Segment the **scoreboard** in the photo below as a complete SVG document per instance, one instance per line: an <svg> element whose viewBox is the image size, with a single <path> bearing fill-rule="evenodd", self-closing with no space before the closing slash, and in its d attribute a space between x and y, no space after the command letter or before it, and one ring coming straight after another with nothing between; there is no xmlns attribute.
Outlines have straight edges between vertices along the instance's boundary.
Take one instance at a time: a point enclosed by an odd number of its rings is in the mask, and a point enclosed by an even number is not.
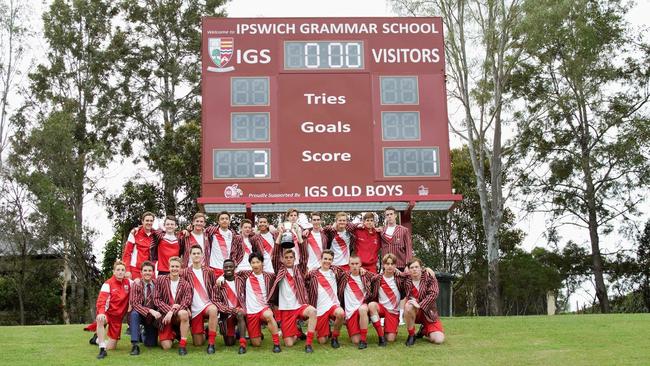
<svg viewBox="0 0 650 366"><path fill-rule="evenodd" d="M217 211L218 203L379 202L401 200L439 202L439 209L446 209L461 196L452 195L446 101L443 34L441 18L204 18L202 49L202 196L198 202Z"/></svg>

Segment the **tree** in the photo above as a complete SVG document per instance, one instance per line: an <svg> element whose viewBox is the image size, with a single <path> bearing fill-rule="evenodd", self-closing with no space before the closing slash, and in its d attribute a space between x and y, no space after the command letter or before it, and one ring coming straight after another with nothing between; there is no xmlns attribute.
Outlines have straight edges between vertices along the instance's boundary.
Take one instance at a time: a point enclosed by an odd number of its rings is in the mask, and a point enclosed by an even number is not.
<svg viewBox="0 0 650 366"><path fill-rule="evenodd" d="M128 40L131 52L123 59L120 71L129 82L127 94L131 103L129 111L131 134L144 145L143 152L136 154L137 159L145 159L151 170L160 174L160 188L163 193L163 206L166 213L188 218L197 211L196 200L200 193L200 79L201 19L205 16L222 16L220 9L225 0L122 0L120 4L127 23L126 30L130 36Z"/></svg>
<svg viewBox="0 0 650 366"><path fill-rule="evenodd" d="M0 172L3 168L4 157L8 143L10 124L9 111L10 107L9 98L16 86L16 79L20 74L20 68L23 58L25 49L23 44L28 34L26 24L26 14L28 10L24 3L19 3L13 0L8 0L8 4L3 0L0 3Z"/></svg>
<svg viewBox="0 0 650 366"><path fill-rule="evenodd" d="M513 88L526 104L528 110L519 116L520 137L519 148L522 155L527 156L539 168L521 174L524 193L535 195L533 210L549 210L559 225L574 225L587 230L589 237L596 293L602 312L609 312L609 302L603 272L604 263L600 247L601 235L611 232L615 221L635 214L646 193L645 189L650 181L650 124L644 107L648 100L648 77L650 73L649 47L640 39L632 37L623 17L628 9L619 1L602 2L591 0L568 1L554 0L535 1L525 3L526 20L522 24L529 34L524 44L527 59L519 65Z"/></svg>
<svg viewBox="0 0 650 366"><path fill-rule="evenodd" d="M421 0L391 0L396 8L411 15L442 15L445 29L445 54L447 61L447 78L450 97L462 107L462 123L456 125L450 121L450 129L467 143L474 173L475 185L479 198L482 220L487 244L488 278L488 295L491 315L501 315L499 287L499 231L504 217L504 204L511 193L503 193L505 173L508 165L508 148L503 140L504 113L508 101L507 90L513 68L521 59L521 49L518 45L518 36L515 32L521 19L521 1Z"/></svg>
<svg viewBox="0 0 650 366"><path fill-rule="evenodd" d="M118 9L105 0L54 0L43 17L45 39L48 45L43 55L44 60L30 76L30 102L21 108L14 118L16 125L11 159L20 177L19 181L27 186L36 199L37 210L47 219L44 229L63 258L63 277L61 301L64 322L92 315L97 277L89 238L92 233L84 224L84 203L87 193L96 192L90 174L93 169L106 167L120 147L124 106L115 72L116 62L123 54L123 34L112 29L112 21ZM81 286L69 282L73 277ZM74 301L68 303L68 291Z"/></svg>

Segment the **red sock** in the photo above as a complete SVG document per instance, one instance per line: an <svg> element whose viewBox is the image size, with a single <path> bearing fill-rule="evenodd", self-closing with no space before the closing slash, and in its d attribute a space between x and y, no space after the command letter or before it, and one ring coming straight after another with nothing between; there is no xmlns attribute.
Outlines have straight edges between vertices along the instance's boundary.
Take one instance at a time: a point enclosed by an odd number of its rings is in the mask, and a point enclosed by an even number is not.
<svg viewBox="0 0 650 366"><path fill-rule="evenodd" d="M186 338L182 337L181 338L179 343L179 347L186 347L186 342L187 342Z"/></svg>
<svg viewBox="0 0 650 366"><path fill-rule="evenodd" d="M208 344L210 345L214 345L216 336L216 331L209 331L208 334Z"/></svg>
<svg viewBox="0 0 650 366"><path fill-rule="evenodd" d="M276 334L272 334L272 338L274 346L275 345L279 345L280 341L279 343L279 336L276 332Z"/></svg>
<svg viewBox="0 0 650 366"><path fill-rule="evenodd" d="M333 331L332 333L332 337L334 338L338 338L340 334L340 332L338 331Z"/></svg>
<svg viewBox="0 0 650 366"><path fill-rule="evenodd" d="M383 337L384 335L384 330L381 325L380 321L379 320L375 322L373 322L374 329L375 328L377 333L379 337Z"/></svg>
<svg viewBox="0 0 650 366"><path fill-rule="evenodd" d="M367 334L368 330L366 329L361 329L360 331L361 341L366 342L367 340Z"/></svg>
<svg viewBox="0 0 650 366"><path fill-rule="evenodd" d="M239 342L240 346L246 348L247 344L247 342L245 338L243 337L242 336L239 340Z"/></svg>
<svg viewBox="0 0 650 366"><path fill-rule="evenodd" d="M409 329L408 328L408 332L409 336L414 336L415 334L415 329L414 327Z"/></svg>
<svg viewBox="0 0 650 366"><path fill-rule="evenodd" d="M306 345L312 345L313 341L314 333L313 331L309 331L307 332L306 341Z"/></svg>

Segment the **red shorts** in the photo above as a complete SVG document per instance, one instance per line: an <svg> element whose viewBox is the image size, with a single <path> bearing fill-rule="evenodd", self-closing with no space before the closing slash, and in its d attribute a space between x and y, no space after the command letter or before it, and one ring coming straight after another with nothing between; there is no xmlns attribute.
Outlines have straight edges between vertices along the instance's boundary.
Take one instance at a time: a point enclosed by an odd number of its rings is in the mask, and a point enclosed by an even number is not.
<svg viewBox="0 0 650 366"><path fill-rule="evenodd" d="M131 274L131 280L136 280L134 279L142 278L141 273L141 269L137 267L133 266L128 266L128 272L132 273Z"/></svg>
<svg viewBox="0 0 650 366"><path fill-rule="evenodd" d="M311 305L305 304L300 307L296 309L290 310L278 310L278 316L277 320L281 321L281 329L283 338L293 337L298 335L299 331L297 325L297 320L306 318L302 315L306 308Z"/></svg>
<svg viewBox="0 0 650 366"><path fill-rule="evenodd" d="M377 272L377 267L376 263L371 263L369 264L362 264L362 268L366 269L365 270L376 274Z"/></svg>
<svg viewBox="0 0 650 366"><path fill-rule="evenodd" d="M170 340L173 341L176 335L174 328L175 325L179 324L180 320L177 315L173 315L171 320L169 324L164 325L162 330L159 330L158 336L160 341Z"/></svg>
<svg viewBox="0 0 650 366"><path fill-rule="evenodd" d="M261 324L267 322L263 315L265 311L269 309L269 307L265 307L262 311L252 314L246 314L247 324L247 328L248 334L250 338L258 338L262 336L261 329Z"/></svg>
<svg viewBox="0 0 650 366"><path fill-rule="evenodd" d="M397 334L398 330L399 322L399 313L395 314L388 311L386 309L382 304L378 304L379 310L379 316L384 319L384 333L393 333Z"/></svg>
<svg viewBox="0 0 650 366"><path fill-rule="evenodd" d="M444 329L441 322L439 318L433 322L429 322L424 315L423 311L418 309L415 322L424 326L424 330L423 332L426 337L433 332L439 332L444 333Z"/></svg>
<svg viewBox="0 0 650 366"><path fill-rule="evenodd" d="M352 315L349 319L346 320L346 326L350 337L354 335L360 334L361 330L360 325L359 313L358 308Z"/></svg>
<svg viewBox="0 0 650 366"><path fill-rule="evenodd" d="M196 334L204 334L205 330L204 329L204 320L208 318L209 317L208 312L209 305L205 307L201 313L191 319L190 322L191 330L191 334L195 335Z"/></svg>
<svg viewBox="0 0 650 366"><path fill-rule="evenodd" d="M224 270L222 269L217 268L213 267L210 267L213 271L216 277L217 278L218 278L224 275Z"/></svg>
<svg viewBox="0 0 650 366"><path fill-rule="evenodd" d="M317 323L316 327L315 332L319 338L326 337L330 336L330 332L329 319L335 319L334 312L341 306L334 305L325 313L317 317Z"/></svg>
<svg viewBox="0 0 650 366"><path fill-rule="evenodd" d="M107 331L107 335L109 339L119 340L120 338L122 326L122 317L115 317L107 315L106 314Z"/></svg>

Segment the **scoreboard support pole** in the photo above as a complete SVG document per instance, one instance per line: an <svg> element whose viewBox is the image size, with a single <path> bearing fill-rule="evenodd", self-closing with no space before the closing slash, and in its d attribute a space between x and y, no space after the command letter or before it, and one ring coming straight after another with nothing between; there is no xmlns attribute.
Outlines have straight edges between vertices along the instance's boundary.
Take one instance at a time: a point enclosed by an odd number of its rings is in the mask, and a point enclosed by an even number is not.
<svg viewBox="0 0 650 366"><path fill-rule="evenodd" d="M415 201L410 201L407 209L403 211L400 211L400 223L401 225L406 227L407 228L412 232L412 225L411 221L412 217L412 210L415 205Z"/></svg>

